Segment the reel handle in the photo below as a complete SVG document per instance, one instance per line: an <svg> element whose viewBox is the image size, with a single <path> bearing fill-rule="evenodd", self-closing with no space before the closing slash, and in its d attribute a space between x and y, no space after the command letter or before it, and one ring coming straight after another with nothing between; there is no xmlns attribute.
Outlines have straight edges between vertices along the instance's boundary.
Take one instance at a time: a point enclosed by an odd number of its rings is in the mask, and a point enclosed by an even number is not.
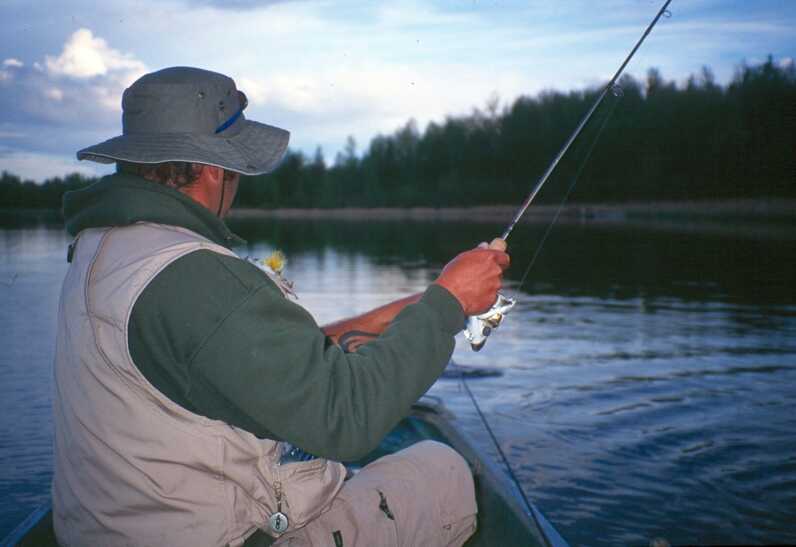
<svg viewBox="0 0 796 547"><path fill-rule="evenodd" d="M473 351L480 351L485 344L488 337L494 329L498 328L507 312L516 305L516 300L506 296L498 292L496 300L490 309L483 313L478 315L468 317L465 324L464 334L465 338L470 344Z"/></svg>

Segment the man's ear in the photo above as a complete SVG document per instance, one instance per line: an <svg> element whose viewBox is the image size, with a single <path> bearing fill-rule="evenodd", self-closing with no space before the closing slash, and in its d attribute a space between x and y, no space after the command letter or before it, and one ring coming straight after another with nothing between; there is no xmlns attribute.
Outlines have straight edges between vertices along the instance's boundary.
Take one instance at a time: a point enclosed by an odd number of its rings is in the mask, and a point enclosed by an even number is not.
<svg viewBox="0 0 796 547"><path fill-rule="evenodd" d="M213 185L220 185L224 175L224 169L220 167L204 164L193 164L194 166L199 168L198 174L200 179L210 183Z"/></svg>

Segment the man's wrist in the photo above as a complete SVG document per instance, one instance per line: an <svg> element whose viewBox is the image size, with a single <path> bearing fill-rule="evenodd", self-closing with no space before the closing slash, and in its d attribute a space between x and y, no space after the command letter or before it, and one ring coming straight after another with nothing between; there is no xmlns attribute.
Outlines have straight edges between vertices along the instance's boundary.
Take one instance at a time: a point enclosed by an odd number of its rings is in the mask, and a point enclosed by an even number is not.
<svg viewBox="0 0 796 547"><path fill-rule="evenodd" d="M455 335L462 330L466 319L462 306L456 297L447 289L439 283L432 283L423 295L420 301L427 304L435 310L439 314L443 329L453 335Z"/></svg>

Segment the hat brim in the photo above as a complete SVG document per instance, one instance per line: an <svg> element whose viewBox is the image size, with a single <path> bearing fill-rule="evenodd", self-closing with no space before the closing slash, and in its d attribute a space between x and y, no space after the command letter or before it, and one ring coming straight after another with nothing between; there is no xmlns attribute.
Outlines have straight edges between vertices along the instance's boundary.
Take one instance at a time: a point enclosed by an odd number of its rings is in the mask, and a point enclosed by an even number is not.
<svg viewBox="0 0 796 547"><path fill-rule="evenodd" d="M288 145L290 133L286 130L265 124L243 119L241 130L233 136L215 135L198 135L190 133L146 133L121 135L77 152L77 158L104 163L112 163L116 161L124 161L136 163L159 163L173 161L181 161L199 163L217 166L225 169L247 175L258 175L273 171L277 166L284 155Z"/></svg>

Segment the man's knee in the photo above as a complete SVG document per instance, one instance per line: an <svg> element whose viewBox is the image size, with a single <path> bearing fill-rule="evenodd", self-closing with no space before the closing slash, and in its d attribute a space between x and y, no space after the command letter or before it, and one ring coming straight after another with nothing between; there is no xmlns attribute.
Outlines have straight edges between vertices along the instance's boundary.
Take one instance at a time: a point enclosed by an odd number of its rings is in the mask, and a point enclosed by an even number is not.
<svg viewBox="0 0 796 547"><path fill-rule="evenodd" d="M279 544L287 545L290 538L298 545L327 545L333 531L340 531L347 538L344 545L357 547L379 545L453 547L462 545L475 530L477 512L472 474L466 460L452 448L434 441L423 441L398 452L383 457L369 464L347 482L329 510L305 528L285 537Z"/></svg>
<svg viewBox="0 0 796 547"><path fill-rule="evenodd" d="M475 532L477 528L477 518L476 514L471 514L457 521L449 523L443 525L443 544L447 547L458 547L464 544Z"/></svg>
<svg viewBox="0 0 796 547"><path fill-rule="evenodd" d="M468 463L456 450L445 444L436 441L426 440L415 444L398 453L418 464L428 474L432 472L436 475L441 474L447 479L459 479L472 485L472 474Z"/></svg>
<svg viewBox="0 0 796 547"><path fill-rule="evenodd" d="M422 480L426 481L424 488L436 498L442 526L442 545L461 545L476 530L476 515L477 511L473 476L468 463L460 454L447 445L433 441L422 441L397 454L409 459L423 472Z"/></svg>

